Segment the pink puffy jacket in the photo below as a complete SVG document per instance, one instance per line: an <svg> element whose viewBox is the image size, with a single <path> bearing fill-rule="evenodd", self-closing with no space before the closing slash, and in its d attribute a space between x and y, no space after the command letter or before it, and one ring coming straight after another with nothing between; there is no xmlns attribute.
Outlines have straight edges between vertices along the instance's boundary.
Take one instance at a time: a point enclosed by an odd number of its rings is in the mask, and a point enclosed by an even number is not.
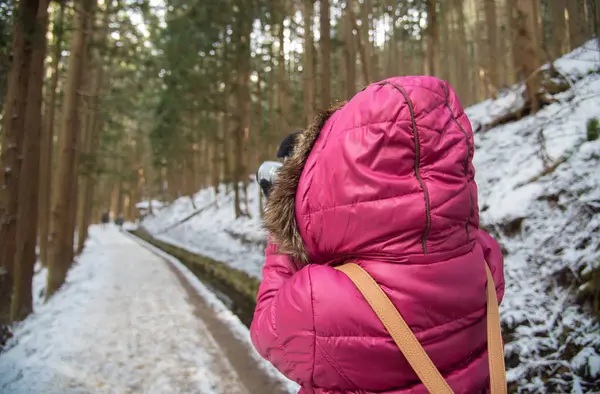
<svg viewBox="0 0 600 394"><path fill-rule="evenodd" d="M321 114L299 139L293 155L284 165L267 205L266 224L271 235L251 333L252 341L259 352L285 375L302 386L301 393L329 394L352 393L427 393L425 389L374 313L350 280L331 266L350 261L358 263L376 280L400 312L455 393L477 393L486 391L489 384L486 331L485 260L490 265L500 301L504 293L503 261L499 246L488 234L479 229L477 190L472 163L474 144L471 126L452 88L445 82L432 77L399 77L372 84L343 105Z"/></svg>

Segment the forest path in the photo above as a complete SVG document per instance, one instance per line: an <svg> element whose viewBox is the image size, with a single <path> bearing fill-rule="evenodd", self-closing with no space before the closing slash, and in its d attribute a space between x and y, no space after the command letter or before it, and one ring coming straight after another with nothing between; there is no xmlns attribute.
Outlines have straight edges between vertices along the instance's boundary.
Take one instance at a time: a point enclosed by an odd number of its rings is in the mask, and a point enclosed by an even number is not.
<svg viewBox="0 0 600 394"><path fill-rule="evenodd" d="M67 283L47 304L40 306L16 334L17 344L0 357L0 392L21 393L188 393L224 394L287 393L280 382L268 375L250 354L247 345L238 340L229 327L194 289L184 275L169 262L148 250L112 226L102 227L94 226L86 249L70 272Z"/></svg>

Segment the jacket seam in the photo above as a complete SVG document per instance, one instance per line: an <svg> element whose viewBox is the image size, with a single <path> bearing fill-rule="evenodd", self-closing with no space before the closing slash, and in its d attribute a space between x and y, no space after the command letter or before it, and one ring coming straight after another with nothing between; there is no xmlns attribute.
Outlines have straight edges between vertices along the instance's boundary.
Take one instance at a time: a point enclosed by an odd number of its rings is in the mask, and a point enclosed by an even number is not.
<svg viewBox="0 0 600 394"><path fill-rule="evenodd" d="M324 347L319 345L319 349L322 354L323 354L324 358L328 361L331 366L349 386L356 388L358 388L356 384L355 385L352 381L337 364L331 357Z"/></svg>
<svg viewBox="0 0 600 394"><path fill-rule="evenodd" d="M409 108L409 113L410 111L415 147L415 167L414 165L415 176L423 191L425 202L426 225L422 235L422 246L424 254L428 254L427 247L427 238L431 227L431 223L430 200L428 191L424 181L423 180L420 173L420 144L419 135L416 122L414 107L406 91L398 85L394 83L385 81L381 84L389 84L400 92L403 96Z"/></svg>
<svg viewBox="0 0 600 394"><path fill-rule="evenodd" d="M455 115L453 110L449 102L449 95L448 90L446 84L442 82L441 85L445 95L445 103L450 113L451 117L456 124L464 135L467 148L467 154L464 161L464 173L467 178L467 187L469 194L470 205L469 206L469 211L465 225L465 231L467 236L467 240L470 241L471 239L469 229L469 224L471 220L473 214L474 208L474 203L473 198L472 191L470 187L470 181L468 177L468 166L472 148L469 138L468 134L464 128Z"/></svg>
<svg viewBox="0 0 600 394"><path fill-rule="evenodd" d="M317 335L316 330L316 323L314 305L314 299L311 269L310 265L308 269L308 274L310 294L311 307L313 328L313 355L312 359L311 380L311 385L315 385L315 377L314 379L315 374L316 354Z"/></svg>

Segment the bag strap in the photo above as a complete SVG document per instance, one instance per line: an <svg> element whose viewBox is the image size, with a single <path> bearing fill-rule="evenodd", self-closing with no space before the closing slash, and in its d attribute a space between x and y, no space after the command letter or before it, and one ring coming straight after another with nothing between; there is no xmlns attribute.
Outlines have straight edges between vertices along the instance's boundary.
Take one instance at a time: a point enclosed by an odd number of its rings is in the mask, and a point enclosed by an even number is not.
<svg viewBox="0 0 600 394"><path fill-rule="evenodd" d="M488 348L488 359L490 375L490 386L492 394L507 394L507 388L503 341L501 331L501 325L499 311L499 307L494 280L488 264L485 261L485 265L487 280L487 326Z"/></svg>
<svg viewBox="0 0 600 394"><path fill-rule="evenodd" d="M344 273L349 277L377 315L380 320L421 381L430 393L441 394L453 394L453 391L435 366L394 305L372 277L361 267L354 263L348 263L335 268ZM507 394L506 378L498 306L493 278L486 262L487 288L487 318L488 346L491 387L492 394Z"/></svg>

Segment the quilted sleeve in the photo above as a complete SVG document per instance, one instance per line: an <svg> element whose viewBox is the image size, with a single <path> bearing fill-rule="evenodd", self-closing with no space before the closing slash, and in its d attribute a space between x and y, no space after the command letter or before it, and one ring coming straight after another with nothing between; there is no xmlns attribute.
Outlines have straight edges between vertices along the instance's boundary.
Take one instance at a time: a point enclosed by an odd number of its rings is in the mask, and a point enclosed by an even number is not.
<svg viewBox="0 0 600 394"><path fill-rule="evenodd" d="M478 238L483 250L485 258L490 267L494 280L499 303L502 301L505 289L504 268L504 263L501 248L498 243L493 237L483 230L479 230Z"/></svg>
<svg viewBox="0 0 600 394"><path fill-rule="evenodd" d="M313 383L312 377L314 365L315 340L314 335L314 318L311 299L311 265L307 266L296 272L289 256L276 253L276 246L269 244L266 251L266 261L263 270L263 279L258 292L256 309L250 330L252 343L260 354L286 376L304 387L312 387Z"/></svg>

